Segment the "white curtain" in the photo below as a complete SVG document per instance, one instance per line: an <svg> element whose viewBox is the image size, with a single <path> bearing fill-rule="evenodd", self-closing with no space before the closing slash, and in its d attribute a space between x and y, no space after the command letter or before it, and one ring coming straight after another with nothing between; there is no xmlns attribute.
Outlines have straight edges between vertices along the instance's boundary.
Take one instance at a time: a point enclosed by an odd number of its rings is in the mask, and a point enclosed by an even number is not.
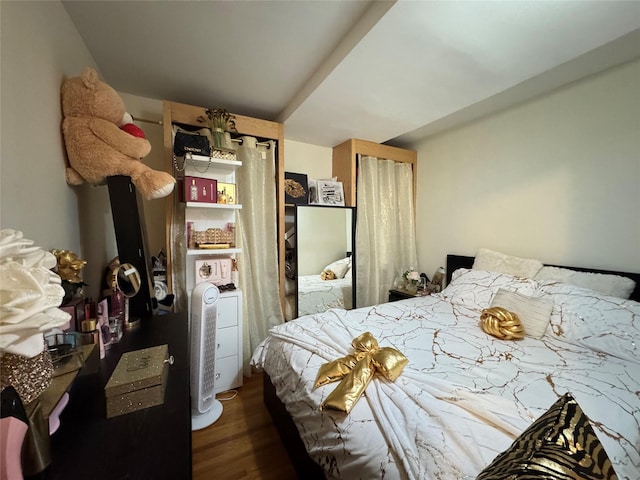
<svg viewBox="0 0 640 480"><path fill-rule="evenodd" d="M408 269L417 268L417 255L415 233L415 220L412 164L366 156L360 156L357 184L357 211L356 254L357 272L356 299L358 308L387 302L389 289L393 287L394 279Z"/></svg>
<svg viewBox="0 0 640 480"><path fill-rule="evenodd" d="M237 235L242 252L238 257L240 287L243 294L243 361L245 375L250 375L249 360L256 347L267 335L268 329L284 322L279 296L279 282L276 211L276 180L275 173L276 143L270 140L269 147L258 145L254 137L242 137L242 143L237 152L237 159L242 162L242 166L236 173L236 180L238 187L237 197L242 207L238 214Z"/></svg>

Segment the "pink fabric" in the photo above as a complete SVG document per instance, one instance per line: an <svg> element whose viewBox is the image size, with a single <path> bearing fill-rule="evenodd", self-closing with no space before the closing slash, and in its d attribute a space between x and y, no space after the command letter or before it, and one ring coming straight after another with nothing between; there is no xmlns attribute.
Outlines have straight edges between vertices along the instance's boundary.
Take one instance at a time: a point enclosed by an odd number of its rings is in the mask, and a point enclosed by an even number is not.
<svg viewBox="0 0 640 480"><path fill-rule="evenodd" d="M23 478L21 463L21 451L24 438L28 428L27 424L20 420L14 417L5 417L0 420L0 446L2 453L0 460L0 480L22 480Z"/></svg>
<svg viewBox="0 0 640 480"><path fill-rule="evenodd" d="M49 434L51 435L56 432L60 425L60 421L59 417L62 412L68 403L69 399L69 394L65 393L57 404L52 411L49 417Z"/></svg>

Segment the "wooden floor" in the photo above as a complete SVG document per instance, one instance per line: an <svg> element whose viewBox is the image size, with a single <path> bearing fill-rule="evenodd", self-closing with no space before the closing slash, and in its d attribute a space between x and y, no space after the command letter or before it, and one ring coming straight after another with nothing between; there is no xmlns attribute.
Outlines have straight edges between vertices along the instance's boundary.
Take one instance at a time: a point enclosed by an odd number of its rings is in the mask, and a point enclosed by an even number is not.
<svg viewBox="0 0 640 480"><path fill-rule="evenodd" d="M263 402L262 374L253 374L251 378L244 378L244 385L239 389L236 398L228 401L222 401L223 409L222 415L212 426L192 433L192 460L194 480L234 480L239 479L272 480L293 480L297 477L268 411ZM231 395L225 393L217 395L219 400Z"/></svg>

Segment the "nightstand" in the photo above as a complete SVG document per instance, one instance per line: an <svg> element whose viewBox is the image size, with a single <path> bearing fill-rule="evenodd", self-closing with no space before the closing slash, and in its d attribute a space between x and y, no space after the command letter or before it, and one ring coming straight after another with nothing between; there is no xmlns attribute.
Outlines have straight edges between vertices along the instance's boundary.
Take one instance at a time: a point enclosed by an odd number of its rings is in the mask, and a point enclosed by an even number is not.
<svg viewBox="0 0 640 480"><path fill-rule="evenodd" d="M413 298L425 295L420 291L416 294L412 294L406 291L397 289L390 289L389 294L388 302L394 302L400 300Z"/></svg>

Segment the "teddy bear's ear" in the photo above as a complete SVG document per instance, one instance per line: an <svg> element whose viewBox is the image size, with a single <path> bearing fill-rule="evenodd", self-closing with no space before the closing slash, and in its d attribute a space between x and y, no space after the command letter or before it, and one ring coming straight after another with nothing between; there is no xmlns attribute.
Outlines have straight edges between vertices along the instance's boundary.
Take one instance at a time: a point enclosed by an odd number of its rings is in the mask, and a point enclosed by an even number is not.
<svg viewBox="0 0 640 480"><path fill-rule="evenodd" d="M85 67L81 75L81 79L86 88L93 89L99 80L96 70L90 67Z"/></svg>

